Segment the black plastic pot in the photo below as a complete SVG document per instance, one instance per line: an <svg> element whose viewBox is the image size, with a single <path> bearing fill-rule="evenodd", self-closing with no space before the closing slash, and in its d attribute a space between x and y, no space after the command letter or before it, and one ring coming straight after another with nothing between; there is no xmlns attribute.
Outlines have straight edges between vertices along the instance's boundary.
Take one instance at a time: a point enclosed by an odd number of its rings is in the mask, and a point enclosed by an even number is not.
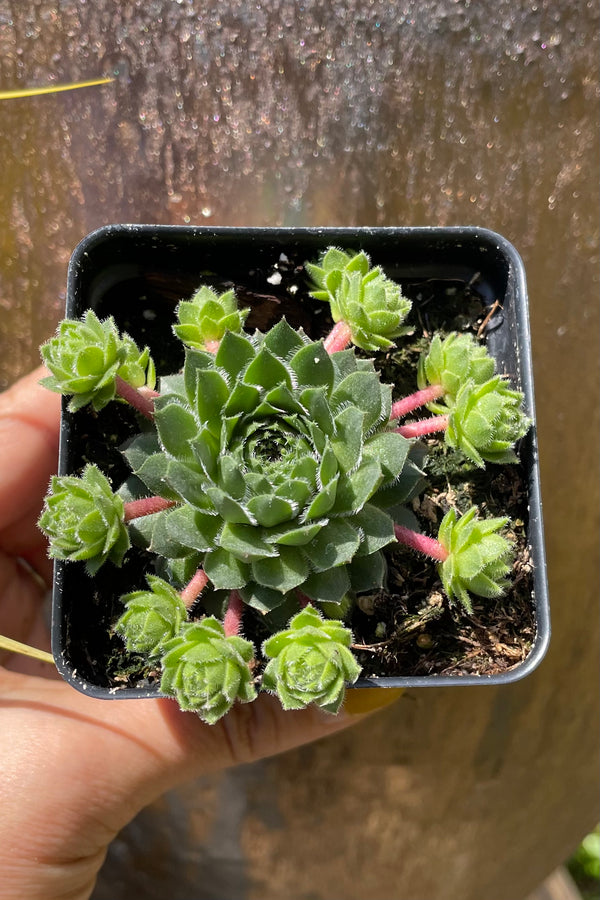
<svg viewBox="0 0 600 900"><path fill-rule="evenodd" d="M149 344L159 372L173 371L181 364L181 347L170 332L176 304L195 290L201 278L223 289L234 284L241 304L253 306L247 325L264 329L284 314L293 327L301 326L316 339L322 332L327 310L323 304L295 301L290 279L302 284L302 274L294 275L292 263L314 258L328 245L365 251L393 278L403 284L433 280L473 285L484 306L501 303L488 328L487 346L502 371L524 392L527 415L535 419L526 283L522 261L512 245L496 233L478 228L259 228L255 229L120 225L105 227L87 236L74 251L68 273L67 317L79 317L90 307L101 317L113 315L119 327L143 345ZM157 697L158 685L143 681L136 688L111 684L105 673L112 649L107 631L119 612L118 596L143 584L144 560L133 554L122 570L106 564L91 582L80 564L56 563L53 599L52 649L61 675L76 688L98 698ZM526 676L539 664L548 646L550 627L536 435L533 427L520 446L528 494L528 539L531 547L535 637L528 658L508 671L494 675L480 675L362 678L356 687L407 687L509 683ZM128 472L118 450L136 420L130 409L94 414L86 410L70 415L63 404L59 470L61 475L77 473L87 461L95 462L118 483ZM287 284L279 284L281 273L287 273Z"/></svg>

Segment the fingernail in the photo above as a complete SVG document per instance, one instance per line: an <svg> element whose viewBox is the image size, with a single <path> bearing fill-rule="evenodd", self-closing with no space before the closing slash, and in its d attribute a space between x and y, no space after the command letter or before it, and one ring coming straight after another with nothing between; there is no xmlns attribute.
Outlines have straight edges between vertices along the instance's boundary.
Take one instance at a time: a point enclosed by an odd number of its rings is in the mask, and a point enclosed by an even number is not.
<svg viewBox="0 0 600 900"><path fill-rule="evenodd" d="M366 714L389 705L397 700L403 693L405 689L395 688L351 688L347 690L343 708L345 712L351 715L357 715Z"/></svg>

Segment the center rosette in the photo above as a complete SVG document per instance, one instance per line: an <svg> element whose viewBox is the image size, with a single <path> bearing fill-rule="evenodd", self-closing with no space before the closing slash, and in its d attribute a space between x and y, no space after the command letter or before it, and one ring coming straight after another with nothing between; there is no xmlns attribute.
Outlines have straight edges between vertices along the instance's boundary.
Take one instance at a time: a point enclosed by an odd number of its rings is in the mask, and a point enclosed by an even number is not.
<svg viewBox="0 0 600 900"><path fill-rule="evenodd" d="M366 590L383 583L384 565L380 550L395 539L392 519L384 510L407 499L420 474L408 457L409 441L390 429L391 386L382 385L371 361L357 358L353 349L329 355L324 347L282 321L264 335L258 332L251 337L227 332L215 355L194 349L188 349L183 374L161 380L161 395L155 402L156 437L149 433L135 440L126 452L134 472L151 491L187 504L152 515L140 527L142 538L154 551L171 558L191 557L194 565L201 564L216 590L239 590L246 602L265 612L276 607L296 588L314 601L340 602L350 590ZM352 564L356 556L362 557L359 569Z"/></svg>

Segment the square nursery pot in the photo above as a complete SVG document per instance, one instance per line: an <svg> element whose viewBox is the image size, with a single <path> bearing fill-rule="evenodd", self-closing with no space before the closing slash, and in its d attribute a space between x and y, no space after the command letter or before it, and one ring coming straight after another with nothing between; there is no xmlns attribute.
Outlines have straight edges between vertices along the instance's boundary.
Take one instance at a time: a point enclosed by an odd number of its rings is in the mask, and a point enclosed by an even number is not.
<svg viewBox="0 0 600 900"><path fill-rule="evenodd" d="M496 233L473 227L435 228L227 228L119 225L102 228L87 236L74 251L68 271L67 317L78 318L90 307L102 318L109 315L142 346L149 344L159 375L175 371L182 365L182 350L171 329L178 301L188 299L202 281L222 290L235 286L240 305L252 308L245 328L265 330L284 315L293 327L301 326L315 340L331 328L328 306L309 298L302 266L329 246L366 251L413 301L411 320L416 332L429 333L437 327L480 331L497 363L497 371L510 377L511 384L524 392L526 414L535 419L526 283L522 261L512 245ZM391 568L400 587L391 589L394 617L386 622L375 597L363 600L352 624L356 641L393 647L393 653L364 650L359 657L364 671L355 687L408 687L510 683L530 673L540 662L548 645L550 629L536 434L534 425L518 446L519 464L510 466L488 466L480 497L492 515L498 515L489 499L489 479L517 503L512 522L521 535L517 569L507 598L474 604L474 614L462 620L442 602L435 565L421 557L410 563L406 551L394 549ZM121 570L108 563L90 580L81 563L56 563L52 623L53 652L60 674L76 688L98 698L143 698L159 696L159 677L139 672L139 664L125 658L121 642L110 630L121 609L120 595L143 587L149 560L143 551L132 551ZM114 403L95 414L89 406L72 416L63 402L59 474L78 474L86 462L95 462L118 486L129 472L118 449L131 434L136 422L132 409ZM416 508L424 531L440 511L433 502ZM415 591L406 592L406 566L410 565ZM391 644L385 642L400 622L401 636ZM410 336L397 340L398 349L408 345Z"/></svg>

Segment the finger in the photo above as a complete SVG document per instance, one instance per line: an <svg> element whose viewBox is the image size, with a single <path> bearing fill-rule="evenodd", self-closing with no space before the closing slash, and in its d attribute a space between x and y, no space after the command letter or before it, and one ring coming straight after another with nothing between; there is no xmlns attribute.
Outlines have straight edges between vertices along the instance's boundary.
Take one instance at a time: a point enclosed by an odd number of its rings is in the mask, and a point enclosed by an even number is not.
<svg viewBox="0 0 600 900"><path fill-rule="evenodd" d="M21 642L43 649L47 649L48 641L47 628L43 620L42 608L47 589L20 560L8 557L0 551L0 634ZM0 664L6 664L13 659L13 654L0 649ZM36 666L37 667L25 669L37 673L40 669Z"/></svg>
<svg viewBox="0 0 600 900"><path fill-rule="evenodd" d="M30 553L39 553L40 537L36 524L51 475L56 472L60 418L60 397L41 386L38 381L47 373L44 367L40 367L18 381L0 396L0 546L9 541L12 554L17 552L27 558Z"/></svg>
<svg viewBox="0 0 600 900"><path fill-rule="evenodd" d="M40 578L41 582L47 587L51 587L53 578L53 562L48 555L48 540L37 526L42 503L41 495L34 510L29 510L23 515L19 517L15 514L15 520L0 531L0 551L12 558L22 558ZM48 486L46 483L44 493Z"/></svg>

